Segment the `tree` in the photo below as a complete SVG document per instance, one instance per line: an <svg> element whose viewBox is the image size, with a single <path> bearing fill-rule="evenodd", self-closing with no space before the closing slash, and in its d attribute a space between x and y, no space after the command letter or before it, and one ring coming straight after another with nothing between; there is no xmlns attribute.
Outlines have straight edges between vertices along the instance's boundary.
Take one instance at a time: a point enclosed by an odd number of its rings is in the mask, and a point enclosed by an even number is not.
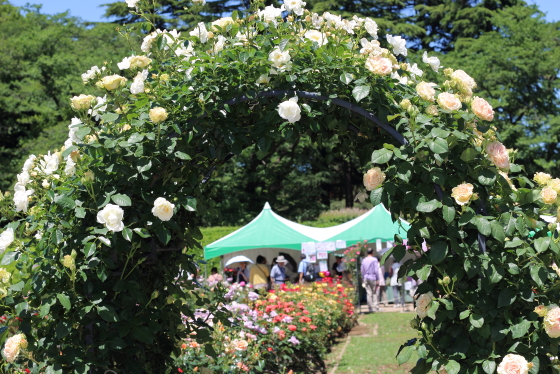
<svg viewBox="0 0 560 374"><path fill-rule="evenodd" d="M491 21L496 30L482 33L478 38L461 38L456 41L454 50L443 56L443 65L452 65L470 71L478 86L478 94L489 98L496 111L495 124L500 131L506 145L518 151L515 159L531 174L543 170L557 175L560 170L558 136L560 132L560 98L558 94L560 87L560 22L547 24L542 15L535 7L515 6L496 12Z"/></svg>
<svg viewBox="0 0 560 374"><path fill-rule="evenodd" d="M127 47L125 41L114 32L114 25L83 23L64 14L52 16L41 14L39 6L23 8L14 7L1 0L0 5L0 64L2 68L0 72L0 156L3 161L0 167L0 190L6 190L12 186L21 162L34 147L34 143L43 130L59 125L61 129L68 125L72 114L69 98L75 94L83 85L76 71L84 72L92 66L104 61L110 62L117 56L126 55Z"/></svg>

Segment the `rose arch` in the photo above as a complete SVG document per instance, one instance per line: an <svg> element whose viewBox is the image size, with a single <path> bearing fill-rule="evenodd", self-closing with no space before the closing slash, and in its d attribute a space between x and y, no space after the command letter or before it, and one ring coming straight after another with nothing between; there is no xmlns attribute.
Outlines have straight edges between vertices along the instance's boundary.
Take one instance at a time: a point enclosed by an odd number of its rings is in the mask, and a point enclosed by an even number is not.
<svg viewBox="0 0 560 374"><path fill-rule="evenodd" d="M373 205L383 202L396 219L402 214L411 222L407 248L399 236L396 245L388 254L400 261L409 250L418 256L402 265L400 272L423 281L417 292L417 317L412 322L419 336L403 345L398 353L398 362L406 362L414 352L419 356L413 373L521 373L554 372L560 334L559 273L554 261L560 252L555 225L549 229L539 216L541 210L556 209L560 180L539 172L531 181L513 161L492 125L493 107L473 93L477 83L463 71L440 68L438 59L424 54L422 66L406 63L406 41L397 35L378 40L376 23L370 19L345 19L326 13L320 16L304 9L302 1L292 1L279 9L269 7L198 25L190 34L157 30L148 33L140 48L114 66L93 67L81 76L85 84L99 90L98 96L80 95L71 99L76 115L69 127L69 138L62 149L26 161L10 200L2 201L0 281L3 311L18 317L17 327L1 333L6 361L24 359L48 372L164 373L181 339L196 330L200 342L209 343L204 320L193 320L196 307L206 307L226 325L228 314L214 301L189 292L197 284L177 278L181 271L197 272L188 248L199 247L198 217L214 210L205 188L212 171L253 143L264 153L273 141L288 140L297 133L308 134L315 142L336 139L338 149L352 150L374 166L363 178ZM151 13L140 0L133 11L146 18L142 28L151 31ZM418 250L425 240L430 250ZM438 78L434 84L427 77L431 73ZM18 351L31 354L17 358ZM183 325L182 315L191 319Z"/></svg>

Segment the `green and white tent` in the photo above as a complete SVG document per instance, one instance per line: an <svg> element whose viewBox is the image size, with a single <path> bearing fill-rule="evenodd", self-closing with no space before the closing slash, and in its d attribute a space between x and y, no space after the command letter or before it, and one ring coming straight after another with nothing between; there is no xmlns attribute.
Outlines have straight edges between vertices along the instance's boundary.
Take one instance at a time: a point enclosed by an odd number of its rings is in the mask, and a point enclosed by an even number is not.
<svg viewBox="0 0 560 374"><path fill-rule="evenodd" d="M359 217L340 225L324 228L318 228L302 225L288 220L274 213L267 202L263 210L256 218L245 226L204 247L204 256L206 260L220 256L226 261L231 257L237 255L245 255L254 261L259 254L264 255L269 261L278 254L281 249L300 251L302 242L328 242L341 240L346 242L346 246L350 246L358 242L366 240L370 242L379 240L385 242L394 240L394 235L398 234L404 238L410 226L407 222L401 219L397 222L393 222L390 214L383 205L379 205Z"/></svg>

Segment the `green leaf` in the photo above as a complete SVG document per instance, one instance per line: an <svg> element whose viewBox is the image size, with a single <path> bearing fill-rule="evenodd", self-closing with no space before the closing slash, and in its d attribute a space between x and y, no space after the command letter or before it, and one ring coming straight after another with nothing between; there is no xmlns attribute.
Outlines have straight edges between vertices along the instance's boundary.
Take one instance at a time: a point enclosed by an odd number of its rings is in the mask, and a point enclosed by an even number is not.
<svg viewBox="0 0 560 374"><path fill-rule="evenodd" d="M162 224L155 226L155 231L156 235L162 244L163 243L164 245L168 244L171 238L171 234L169 230Z"/></svg>
<svg viewBox="0 0 560 374"><path fill-rule="evenodd" d="M187 199L187 203L183 205L187 211L196 211L197 207L197 202L196 198L190 197L188 197Z"/></svg>
<svg viewBox="0 0 560 374"><path fill-rule="evenodd" d="M217 359L217 352L216 352L211 344L205 344L205 354L215 359L216 357Z"/></svg>
<svg viewBox="0 0 560 374"><path fill-rule="evenodd" d="M175 155L176 157L183 160L190 160L193 158L187 154L183 152L177 151L176 150Z"/></svg>
<svg viewBox="0 0 560 374"><path fill-rule="evenodd" d="M389 150L385 148L383 148L373 152L372 155L371 162L375 164L381 164L386 163L391 159L393 155L393 151Z"/></svg>
<svg viewBox="0 0 560 374"><path fill-rule="evenodd" d="M467 224L473 220L474 216L475 215L471 212L467 211L462 214L458 222L460 226Z"/></svg>
<svg viewBox="0 0 560 374"><path fill-rule="evenodd" d="M137 233L140 237L145 238L147 238L151 236L148 230L147 230L143 228L136 228L132 230Z"/></svg>
<svg viewBox="0 0 560 374"><path fill-rule="evenodd" d="M432 301L429 309L427 313L427 316L434 320L436 319L436 312L438 309L440 304L438 301L434 300L435 301Z"/></svg>
<svg viewBox="0 0 560 374"><path fill-rule="evenodd" d="M145 136L144 135L144 134L137 133L133 133L129 138L127 142L130 144L134 144L139 142L143 140Z"/></svg>
<svg viewBox="0 0 560 374"><path fill-rule="evenodd" d="M102 115L101 118L104 122L114 122L118 119L119 115L120 114L108 112Z"/></svg>
<svg viewBox="0 0 560 374"><path fill-rule="evenodd" d="M460 157L462 161L467 162L473 161L480 153L476 149L472 148L466 148L462 153Z"/></svg>
<svg viewBox="0 0 560 374"><path fill-rule="evenodd" d="M283 52L288 44L289 40L290 39L284 39L279 43L278 48Z"/></svg>
<svg viewBox="0 0 560 374"><path fill-rule="evenodd" d="M443 217L445 221L449 224L450 223L454 220L456 211L455 212L455 208L451 206L443 205L442 207Z"/></svg>
<svg viewBox="0 0 560 374"><path fill-rule="evenodd" d="M545 251L550 247L551 239L550 237L542 237L537 239L536 239L534 243L535 249L540 253Z"/></svg>
<svg viewBox="0 0 560 374"><path fill-rule="evenodd" d="M448 144L446 140L441 138L436 138L433 140L428 141L428 146L432 152L436 154L440 154L448 152Z"/></svg>
<svg viewBox="0 0 560 374"><path fill-rule="evenodd" d="M511 326L510 330L512 334L512 339L517 339L521 338L526 335L528 331L531 326L531 321L525 320L524 320L519 323L515 325Z"/></svg>
<svg viewBox="0 0 560 374"><path fill-rule="evenodd" d="M502 243L504 243L505 239L505 233L503 228L501 224L497 221L492 221L490 222L491 228L491 232L492 236Z"/></svg>
<svg viewBox="0 0 560 374"><path fill-rule="evenodd" d="M13 263L18 255L18 252L14 251L9 251L11 252L6 252L3 257L1 263L0 261L0 265L9 265Z"/></svg>
<svg viewBox="0 0 560 374"><path fill-rule="evenodd" d="M60 293L58 295L57 293L57 298L65 309L68 311L71 309L71 305L69 297L67 295Z"/></svg>
<svg viewBox="0 0 560 374"><path fill-rule="evenodd" d="M111 196L111 200L116 204L120 206L131 206L131 200L127 195L123 194L115 194Z"/></svg>
<svg viewBox="0 0 560 374"><path fill-rule="evenodd" d="M73 145L68 148L65 149L64 152L62 152L61 156L63 159L67 157L71 153L78 148L74 145Z"/></svg>
<svg viewBox="0 0 560 374"><path fill-rule="evenodd" d="M146 326L135 326L132 331L134 338L135 338L140 341L147 344L152 344L154 338L152 333L148 327Z"/></svg>
<svg viewBox="0 0 560 374"><path fill-rule="evenodd" d="M476 328L480 328L482 327L484 323L484 319L481 315L474 313L473 313L469 316L469 320L472 326Z"/></svg>
<svg viewBox="0 0 560 374"><path fill-rule="evenodd" d="M508 306L512 304L515 300L517 296L517 292L514 290L510 288L506 288L502 290L501 291L498 297L498 308Z"/></svg>
<svg viewBox="0 0 560 374"><path fill-rule="evenodd" d="M97 312L100 317L104 320L108 322L117 322L119 321L118 316L114 307L109 305L104 305L102 306L97 306Z"/></svg>
<svg viewBox="0 0 560 374"><path fill-rule="evenodd" d="M383 189L383 187L379 187L371 191L370 196L370 201L374 207L380 204L382 199Z"/></svg>
<svg viewBox="0 0 560 374"><path fill-rule="evenodd" d="M482 367L485 373L488 374L493 374L495 371L497 366L495 362L495 361L486 360L482 363Z"/></svg>
<svg viewBox="0 0 560 374"><path fill-rule="evenodd" d="M416 118L416 122L421 123L429 123L432 119L432 118L421 113L419 114L418 114Z"/></svg>
<svg viewBox="0 0 560 374"><path fill-rule="evenodd" d="M368 85L359 85L361 86L356 86L352 91L353 96L357 102L359 102L370 94L370 86Z"/></svg>
<svg viewBox="0 0 560 374"><path fill-rule="evenodd" d="M470 316L471 312L468 308L467 310L465 310L459 314L460 321L461 320L468 318Z"/></svg>
<svg viewBox="0 0 560 374"><path fill-rule="evenodd" d="M413 351L414 347L412 346L406 346L400 351L397 357L397 361L399 365L401 365L405 363L411 358Z"/></svg>
<svg viewBox="0 0 560 374"><path fill-rule="evenodd" d="M122 232L123 238L128 241L131 241L133 233L132 230L126 227L125 227Z"/></svg>
<svg viewBox="0 0 560 374"><path fill-rule="evenodd" d="M479 172L478 179L478 180L482 185L486 185L489 186L493 185L496 180L496 174L492 171L488 169L483 169L483 170Z"/></svg>
<svg viewBox="0 0 560 374"><path fill-rule="evenodd" d="M461 365L457 362L453 360L450 360L444 365L446 370L448 374L458 374L461 368Z"/></svg>
<svg viewBox="0 0 560 374"><path fill-rule="evenodd" d="M416 273L420 280L426 281L428 278L430 274L432 267L433 266L428 265L424 265L421 269L416 272Z"/></svg>
<svg viewBox="0 0 560 374"><path fill-rule="evenodd" d="M92 131L91 130L89 127L82 126L84 127L80 127L75 133L78 138L79 139L81 140Z"/></svg>
<svg viewBox="0 0 560 374"><path fill-rule="evenodd" d="M548 274L546 270L541 265L537 263L533 263L530 268L530 273L531 277L535 283L539 286L543 286L547 279Z"/></svg>
<svg viewBox="0 0 560 374"><path fill-rule="evenodd" d="M55 197L54 202L58 205L66 209L73 209L76 207L75 202L74 200L64 195L60 195Z"/></svg>
<svg viewBox="0 0 560 374"><path fill-rule="evenodd" d="M430 259L433 265L437 264L443 261L444 260L447 253L448 248L447 243L439 241L432 244L429 250Z"/></svg>
<svg viewBox="0 0 560 374"><path fill-rule="evenodd" d="M519 246L525 243L525 242L516 237L509 241L506 241L505 246L505 248L514 248Z"/></svg>
<svg viewBox="0 0 560 374"><path fill-rule="evenodd" d="M427 202L421 202L417 204L416 209L417 211L422 212L429 213L442 206L442 203L435 199Z"/></svg>
<svg viewBox="0 0 560 374"><path fill-rule="evenodd" d="M484 235L488 236L492 233L491 228L490 222L486 219L484 217L478 216L475 219L475 224L478 230L478 231Z"/></svg>
<svg viewBox="0 0 560 374"><path fill-rule="evenodd" d="M92 256L96 253L96 245L93 243L86 243L83 249L83 253L84 253L86 259Z"/></svg>
<svg viewBox="0 0 560 374"><path fill-rule="evenodd" d="M352 74L348 73L342 73L340 76L340 81L345 84L347 85L351 83L354 78Z"/></svg>

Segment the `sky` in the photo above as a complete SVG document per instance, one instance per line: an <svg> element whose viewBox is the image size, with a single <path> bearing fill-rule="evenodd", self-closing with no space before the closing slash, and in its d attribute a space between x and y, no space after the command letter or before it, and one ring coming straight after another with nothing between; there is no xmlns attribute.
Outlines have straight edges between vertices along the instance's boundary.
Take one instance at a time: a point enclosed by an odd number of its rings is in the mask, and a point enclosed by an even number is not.
<svg viewBox="0 0 560 374"><path fill-rule="evenodd" d="M69 11L71 16L78 17L85 21L98 22L109 21L101 16L105 13L105 7L99 7L103 4L114 2L116 0L8 0L9 3L16 6L22 6L28 3L33 4L43 4L41 12L47 14L54 14ZM525 0L531 4L537 4L542 11L547 14L546 19L549 21L560 21L560 11L559 0Z"/></svg>

